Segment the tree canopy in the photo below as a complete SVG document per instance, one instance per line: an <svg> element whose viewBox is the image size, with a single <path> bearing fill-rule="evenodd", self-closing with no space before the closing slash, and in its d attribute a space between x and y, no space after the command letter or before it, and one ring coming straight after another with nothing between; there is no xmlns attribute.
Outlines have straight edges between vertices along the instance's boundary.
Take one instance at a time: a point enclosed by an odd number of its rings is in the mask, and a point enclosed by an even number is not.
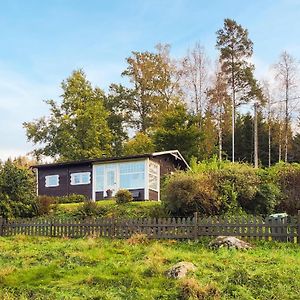
<svg viewBox="0 0 300 300"><path fill-rule="evenodd" d="M178 149L188 160L193 156L199 161L218 155L219 160L230 159L258 164L258 158L262 165L269 165L281 160L284 152L286 161L299 160L299 137L296 133L296 127L292 120L296 116L295 103L290 93L296 94L297 65L287 52L283 52L277 65L277 79L281 84L279 92L275 87L266 89L254 76L255 67L251 60L253 53L253 43L249 36L248 30L234 20L226 18L222 27L216 33L216 47L219 51L218 64L213 67L203 45L199 42L183 56L175 58L170 55L170 45L158 44L153 51L133 51L126 59L126 65L122 73L122 83L111 83L107 91L91 85L82 70L77 70L61 83L62 93L60 101L46 100L50 111L48 115L24 124L28 140L34 144L34 153L37 158L45 156L61 161L108 156L117 156L167 150ZM283 101L274 99L277 94L281 95L284 91L289 95L285 99L285 116L283 120ZM288 66L292 67L291 80L287 82L286 71ZM254 144L254 127L258 136ZM284 86L284 82L289 84L289 91Z"/></svg>
<svg viewBox="0 0 300 300"><path fill-rule="evenodd" d="M109 112L104 108L104 92L98 88L93 88L82 70L77 70L72 73L70 77L63 81L61 85L63 92L61 97L62 99L61 104L52 100L45 101L50 107L50 116L41 118L31 122L24 123L28 140L39 146L34 152L37 157L41 155L49 156L62 160L72 160L86 158L100 157L104 155L110 155L112 151L112 135L108 123Z"/></svg>

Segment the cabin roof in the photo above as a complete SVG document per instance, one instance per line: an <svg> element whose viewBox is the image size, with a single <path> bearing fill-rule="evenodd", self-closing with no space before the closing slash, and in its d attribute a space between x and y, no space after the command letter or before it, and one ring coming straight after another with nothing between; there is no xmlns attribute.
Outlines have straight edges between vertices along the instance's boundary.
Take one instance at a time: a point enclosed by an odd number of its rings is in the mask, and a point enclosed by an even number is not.
<svg viewBox="0 0 300 300"><path fill-rule="evenodd" d="M165 155L170 155L179 160L187 167L185 168L190 168L188 164L181 154L178 150L171 150L167 151L158 152L150 153L133 155L118 157L106 157L90 159L61 162L42 164L33 165L32 168L43 169L41 168L57 167L69 165L80 165L84 164L105 162L120 161L133 159L144 158L152 158Z"/></svg>

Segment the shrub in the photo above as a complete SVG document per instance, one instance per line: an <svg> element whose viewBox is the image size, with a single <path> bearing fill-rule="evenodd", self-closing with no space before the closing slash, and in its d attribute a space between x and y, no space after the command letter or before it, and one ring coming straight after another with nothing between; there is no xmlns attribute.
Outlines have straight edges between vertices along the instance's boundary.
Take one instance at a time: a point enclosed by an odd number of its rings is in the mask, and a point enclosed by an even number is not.
<svg viewBox="0 0 300 300"><path fill-rule="evenodd" d="M179 216L190 216L197 211L206 215L210 215L218 213L221 207L221 203L212 183L210 176L204 173L198 174L178 172L169 178L168 182L167 182L163 192L163 199L167 210L171 212L171 214Z"/></svg>
<svg viewBox="0 0 300 300"><path fill-rule="evenodd" d="M63 203L78 203L83 202L87 200L87 196L80 194L72 194L67 196L57 197L57 199L58 203L62 204Z"/></svg>
<svg viewBox="0 0 300 300"><path fill-rule="evenodd" d="M96 202L90 201L88 201L81 205L80 205L74 213L75 216L83 218L97 216L100 214L100 210Z"/></svg>
<svg viewBox="0 0 300 300"><path fill-rule="evenodd" d="M116 200L116 203L119 204L127 203L132 201L133 199L132 195L129 190L124 189L122 189L118 191L115 196Z"/></svg>
<svg viewBox="0 0 300 300"><path fill-rule="evenodd" d="M57 203L57 199L58 198L44 195L42 195L37 198L36 206L37 204L37 213L38 215L42 215L49 214L52 208L53 204L55 204Z"/></svg>
<svg viewBox="0 0 300 300"><path fill-rule="evenodd" d="M253 167L246 164L230 164L232 163L224 165L222 169L209 172L212 176L215 187L222 196L227 196L227 198L223 198L223 203L227 206L225 210L228 209L235 208L238 206L244 207L247 202L252 200L256 194L260 180Z"/></svg>
<svg viewBox="0 0 300 300"><path fill-rule="evenodd" d="M281 199L275 208L279 211L284 211L292 215L296 215L298 210L300 209L300 164L286 164L280 163L271 168L270 171L274 177L275 182L281 190Z"/></svg>
<svg viewBox="0 0 300 300"><path fill-rule="evenodd" d="M15 161L7 160L2 166L0 163L0 215L7 218L20 217L33 217L36 213L36 189L36 183L34 173L26 167L19 166Z"/></svg>
<svg viewBox="0 0 300 300"><path fill-rule="evenodd" d="M166 183L163 195L163 199L167 209L174 215L183 216L192 215L193 211L198 211L203 214L207 215L222 214L262 214L266 215L272 213L279 201L281 194L281 190L275 179L274 174L268 170L256 169L253 166L242 163L218 162L214 161L207 161L198 164L193 160L192 170L186 173L176 173L170 176ZM291 211L296 209L296 204L290 201ZM286 190L293 189L290 184L285 184ZM299 170L299 182L298 186L300 186L300 167ZM297 199L296 203L300 203ZM298 195L300 194L300 189Z"/></svg>

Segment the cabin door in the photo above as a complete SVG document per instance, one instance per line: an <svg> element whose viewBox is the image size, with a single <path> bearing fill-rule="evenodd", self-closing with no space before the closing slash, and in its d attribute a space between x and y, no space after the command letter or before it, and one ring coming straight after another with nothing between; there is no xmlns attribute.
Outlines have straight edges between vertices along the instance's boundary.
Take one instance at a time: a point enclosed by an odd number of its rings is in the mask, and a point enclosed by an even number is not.
<svg viewBox="0 0 300 300"><path fill-rule="evenodd" d="M115 164L110 164L112 165L107 165L105 168L105 188L104 192L106 197L108 196L109 197L114 196L118 189L117 180L117 165Z"/></svg>

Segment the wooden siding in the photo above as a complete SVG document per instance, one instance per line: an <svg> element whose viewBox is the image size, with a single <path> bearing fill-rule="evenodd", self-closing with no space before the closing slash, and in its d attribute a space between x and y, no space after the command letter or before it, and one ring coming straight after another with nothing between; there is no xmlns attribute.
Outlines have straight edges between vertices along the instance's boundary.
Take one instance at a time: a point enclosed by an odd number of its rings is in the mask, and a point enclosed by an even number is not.
<svg viewBox="0 0 300 300"><path fill-rule="evenodd" d="M40 168L38 172L38 191L39 195L58 196L66 196L72 194L81 194L87 196L90 200L92 197L92 169L91 165L75 165L71 166L67 164L66 166L62 166L54 168L53 167L45 168ZM80 172L91 172L91 180L90 184L78 185L71 185L70 183L71 177L71 173L77 173ZM45 187L45 177L50 175L59 175L59 186L53 187Z"/></svg>
<svg viewBox="0 0 300 300"><path fill-rule="evenodd" d="M159 164L160 166L160 177L162 177L175 171L179 169L182 169L182 162L178 160L174 159L176 158L169 154L165 154L149 159Z"/></svg>
<svg viewBox="0 0 300 300"><path fill-rule="evenodd" d="M129 189L130 192L139 192L139 198L135 199L136 200L145 200L145 194L144 189ZM96 192L96 200L104 200L106 195L106 193L102 191L98 192Z"/></svg>
<svg viewBox="0 0 300 300"><path fill-rule="evenodd" d="M72 194L81 194L86 196L90 199L92 199L92 187L93 177L92 166L93 162L85 162L87 163L79 162L81 163L66 164L39 166L38 169L38 191L39 195L60 196L64 196ZM149 159L160 165L160 180L164 176L184 167L181 160L176 160L174 156L169 154L163 154ZM77 173L79 172L90 172L91 180L90 184L78 185L70 185L71 173ZM59 175L59 186L55 187L45 187L45 177L50 175ZM149 198L152 200L158 200L158 193L149 189ZM131 191L139 191L140 193L138 200L145 200L145 189L129 190ZM106 193L104 192L96 192L96 200L100 200L105 199ZM135 161L139 158L131 158L127 161ZM123 163L123 160L119 161Z"/></svg>
<svg viewBox="0 0 300 300"><path fill-rule="evenodd" d="M159 200L158 197L158 192L156 191L152 191L154 190L149 189L149 200L153 200L158 201Z"/></svg>
<svg viewBox="0 0 300 300"><path fill-rule="evenodd" d="M96 192L96 196L95 198L96 202L98 200L104 200L104 192L102 191L98 192Z"/></svg>

